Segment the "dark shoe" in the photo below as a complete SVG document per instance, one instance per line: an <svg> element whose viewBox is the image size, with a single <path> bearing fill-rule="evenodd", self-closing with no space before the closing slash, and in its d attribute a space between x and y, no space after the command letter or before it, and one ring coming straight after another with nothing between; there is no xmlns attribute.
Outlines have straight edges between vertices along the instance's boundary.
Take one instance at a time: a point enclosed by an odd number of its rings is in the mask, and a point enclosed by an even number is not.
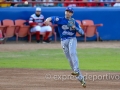
<svg viewBox="0 0 120 90"><path fill-rule="evenodd" d="M4 39L5 38L0 38L0 41L3 41Z"/></svg>
<svg viewBox="0 0 120 90"><path fill-rule="evenodd" d="M81 81L80 81L83 87L86 88L86 86L85 77L83 77Z"/></svg>
<svg viewBox="0 0 120 90"><path fill-rule="evenodd" d="M50 39L46 39L48 40L43 40L43 43L50 43Z"/></svg>
<svg viewBox="0 0 120 90"><path fill-rule="evenodd" d="M42 44L43 40L43 35L40 35L40 41Z"/></svg>
<svg viewBox="0 0 120 90"><path fill-rule="evenodd" d="M79 76L79 72L72 72L71 75L78 76Z"/></svg>
<svg viewBox="0 0 120 90"><path fill-rule="evenodd" d="M40 40L37 40L37 43L40 43Z"/></svg>

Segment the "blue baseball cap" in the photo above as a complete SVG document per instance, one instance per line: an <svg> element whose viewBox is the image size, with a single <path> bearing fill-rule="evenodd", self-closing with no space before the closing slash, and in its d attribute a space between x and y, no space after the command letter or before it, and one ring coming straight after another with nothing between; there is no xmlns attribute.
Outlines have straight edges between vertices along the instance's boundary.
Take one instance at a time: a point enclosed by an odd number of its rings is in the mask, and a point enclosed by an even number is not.
<svg viewBox="0 0 120 90"><path fill-rule="evenodd" d="M72 7L68 7L67 6L66 11L71 11L69 12L73 13L73 8Z"/></svg>

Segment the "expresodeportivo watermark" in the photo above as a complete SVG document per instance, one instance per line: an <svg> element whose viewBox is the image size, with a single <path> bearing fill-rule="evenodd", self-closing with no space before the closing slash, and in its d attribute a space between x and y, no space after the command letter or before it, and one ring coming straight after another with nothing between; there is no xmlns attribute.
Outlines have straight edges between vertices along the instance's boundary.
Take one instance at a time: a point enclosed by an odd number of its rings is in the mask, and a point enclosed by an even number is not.
<svg viewBox="0 0 120 90"><path fill-rule="evenodd" d="M55 74L57 75L47 74L45 75L45 79L48 79L59 80L63 81L68 80L76 80L76 77L72 75L59 75Z"/></svg>
<svg viewBox="0 0 120 90"><path fill-rule="evenodd" d="M100 75L101 74L97 75L93 74L87 74L87 73L83 76L87 77L84 79L94 81L107 80L120 80L120 74L114 74L108 73Z"/></svg>
<svg viewBox="0 0 120 90"><path fill-rule="evenodd" d="M120 74L114 74L108 73L100 75L99 73L99 75L91 74L86 73L85 75L84 73L85 79L86 80L94 81L107 80L120 80ZM62 81L69 80L76 80L79 79L75 76L71 75L65 75L61 74L63 75L55 74L57 75L50 74L46 74L45 77L45 79L60 80Z"/></svg>

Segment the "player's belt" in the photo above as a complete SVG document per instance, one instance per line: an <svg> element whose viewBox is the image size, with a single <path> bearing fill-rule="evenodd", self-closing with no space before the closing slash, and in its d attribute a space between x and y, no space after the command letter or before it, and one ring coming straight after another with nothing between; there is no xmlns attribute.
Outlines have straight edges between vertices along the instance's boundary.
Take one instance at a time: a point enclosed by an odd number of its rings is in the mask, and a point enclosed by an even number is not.
<svg viewBox="0 0 120 90"><path fill-rule="evenodd" d="M61 38L61 41L73 38L75 37L68 37L66 38Z"/></svg>

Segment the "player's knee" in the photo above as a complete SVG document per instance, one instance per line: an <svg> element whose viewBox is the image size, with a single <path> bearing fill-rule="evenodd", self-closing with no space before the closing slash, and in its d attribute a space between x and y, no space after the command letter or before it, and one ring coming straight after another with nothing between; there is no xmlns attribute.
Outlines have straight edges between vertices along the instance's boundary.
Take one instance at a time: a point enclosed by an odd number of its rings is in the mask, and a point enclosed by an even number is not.
<svg viewBox="0 0 120 90"><path fill-rule="evenodd" d="M52 31L52 28L49 26L47 26L47 31Z"/></svg>
<svg viewBox="0 0 120 90"><path fill-rule="evenodd" d="M75 56L77 54L74 52L70 52L70 56Z"/></svg>
<svg viewBox="0 0 120 90"><path fill-rule="evenodd" d="M39 26L37 26L35 27L36 31L40 31L41 29L41 27Z"/></svg>

